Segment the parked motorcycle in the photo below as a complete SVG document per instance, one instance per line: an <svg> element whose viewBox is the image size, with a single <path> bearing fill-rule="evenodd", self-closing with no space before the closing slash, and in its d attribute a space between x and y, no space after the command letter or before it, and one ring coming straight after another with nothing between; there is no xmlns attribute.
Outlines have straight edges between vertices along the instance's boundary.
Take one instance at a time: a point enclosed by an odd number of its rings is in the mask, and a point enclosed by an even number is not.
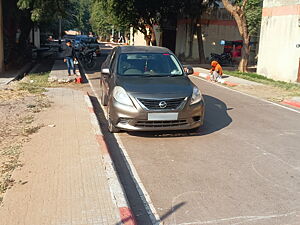
<svg viewBox="0 0 300 225"><path fill-rule="evenodd" d="M230 53L223 53L221 54L211 53L211 57L210 62L214 61L218 61L222 66L227 65L233 65L233 62L232 57Z"/></svg>
<svg viewBox="0 0 300 225"><path fill-rule="evenodd" d="M96 64L95 58L93 57L96 57L96 49L89 49L88 47L84 46L80 49L79 54L78 58L84 65L87 69L93 69Z"/></svg>

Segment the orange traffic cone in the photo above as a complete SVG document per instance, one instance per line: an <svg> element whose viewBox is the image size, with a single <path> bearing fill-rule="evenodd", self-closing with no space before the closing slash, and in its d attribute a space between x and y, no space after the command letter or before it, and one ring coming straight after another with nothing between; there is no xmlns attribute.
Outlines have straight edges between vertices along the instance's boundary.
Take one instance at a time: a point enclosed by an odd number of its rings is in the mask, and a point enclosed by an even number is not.
<svg viewBox="0 0 300 225"><path fill-rule="evenodd" d="M75 79L75 83L79 83L78 84L82 83L82 78L80 77L76 77Z"/></svg>

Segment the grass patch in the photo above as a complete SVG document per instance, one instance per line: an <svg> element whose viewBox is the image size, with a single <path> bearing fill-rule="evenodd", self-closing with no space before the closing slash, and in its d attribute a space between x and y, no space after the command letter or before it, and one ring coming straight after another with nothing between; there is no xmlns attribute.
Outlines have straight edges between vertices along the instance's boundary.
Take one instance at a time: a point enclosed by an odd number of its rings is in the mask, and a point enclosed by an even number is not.
<svg viewBox="0 0 300 225"><path fill-rule="evenodd" d="M50 73L48 72L46 73L30 74L25 77L24 81L19 82L18 87L19 90L23 90L33 94L40 94L46 91L45 87L46 88L55 87L59 86L57 84L49 82L48 80L49 76Z"/></svg>
<svg viewBox="0 0 300 225"><path fill-rule="evenodd" d="M282 81L276 81L272 79L266 77L255 73L245 73L237 71L224 71L224 73L233 76L238 77L243 79L252 81L263 84L268 85L269 85L291 92L292 95L296 96L300 96L300 85L295 83L290 83Z"/></svg>

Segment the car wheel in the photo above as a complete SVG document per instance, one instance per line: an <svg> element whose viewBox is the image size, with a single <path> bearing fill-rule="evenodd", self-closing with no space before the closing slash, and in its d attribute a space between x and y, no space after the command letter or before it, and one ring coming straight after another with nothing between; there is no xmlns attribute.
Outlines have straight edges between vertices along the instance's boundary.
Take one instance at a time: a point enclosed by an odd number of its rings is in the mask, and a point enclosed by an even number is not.
<svg viewBox="0 0 300 225"><path fill-rule="evenodd" d="M112 133L116 133L120 132L120 129L114 126L109 116L108 121L108 130Z"/></svg>
<svg viewBox="0 0 300 225"><path fill-rule="evenodd" d="M106 106L107 106L108 102L107 96L105 94L103 88L102 82L100 80L101 84L100 87L101 85L101 98L100 99L101 105Z"/></svg>

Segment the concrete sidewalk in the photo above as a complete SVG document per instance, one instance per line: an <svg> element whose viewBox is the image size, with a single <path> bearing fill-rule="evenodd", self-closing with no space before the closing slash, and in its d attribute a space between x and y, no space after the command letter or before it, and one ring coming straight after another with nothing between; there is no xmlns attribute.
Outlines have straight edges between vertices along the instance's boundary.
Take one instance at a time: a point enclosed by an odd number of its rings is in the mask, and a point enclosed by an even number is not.
<svg viewBox="0 0 300 225"><path fill-rule="evenodd" d="M80 75L78 67L78 65L74 65L76 66L76 75L74 75L68 76L67 66L66 63L63 62L63 59L58 59L60 60L56 60L50 73L49 78L49 82L54 82L56 81L60 83L66 83L75 81L76 77L79 77ZM72 72L73 74L73 71Z"/></svg>
<svg viewBox="0 0 300 225"><path fill-rule="evenodd" d="M261 87L264 87L264 85L260 83L255 82L240 78L224 74L222 78L218 80L218 82L232 87L238 86L245 87L250 87L250 85L253 89ZM280 102L281 104L291 106L292 108L296 108L299 109L300 107L300 96L296 96L291 98L285 99ZM208 80L210 79L209 70L195 65L194 70L194 76L198 76L204 79Z"/></svg>
<svg viewBox="0 0 300 225"><path fill-rule="evenodd" d="M19 69L17 70L13 70L5 72L0 74L0 88L5 88L5 86L14 80L18 77L21 76L30 70L33 64L33 63L30 62L26 64Z"/></svg>
<svg viewBox="0 0 300 225"><path fill-rule="evenodd" d="M223 80L226 82L233 84L240 85L262 85L262 84L255 82L247 80L232 76L230 76L226 74L223 75ZM199 73L199 75L202 74L206 76L209 75L209 71L210 70L199 67L194 67L194 71Z"/></svg>
<svg viewBox="0 0 300 225"><path fill-rule="evenodd" d="M90 116L91 108L86 104L84 94L80 91L60 88L58 89L50 89L46 94L52 103L50 108L38 114L37 123L45 125L37 133L33 135L31 141L23 147L21 161L25 164L20 168L14 171L13 178L16 182L12 189L8 191L4 198L0 211L0 225L40 225L44 224L63 225L103 225L114 225L123 224L119 208L113 199L113 195L105 172L106 166L95 135L95 129L92 125Z"/></svg>

